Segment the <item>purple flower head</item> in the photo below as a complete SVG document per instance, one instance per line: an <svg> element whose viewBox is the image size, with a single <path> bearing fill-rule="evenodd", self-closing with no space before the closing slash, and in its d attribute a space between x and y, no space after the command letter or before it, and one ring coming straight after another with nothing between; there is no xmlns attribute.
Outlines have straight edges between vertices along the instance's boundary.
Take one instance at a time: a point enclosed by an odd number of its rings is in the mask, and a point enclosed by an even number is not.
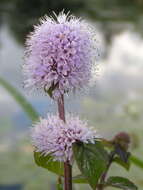
<svg viewBox="0 0 143 190"><path fill-rule="evenodd" d="M54 160L62 161L64 162L68 160L72 163L73 152L72 151L72 144L76 142L76 141L80 141L86 143L94 143L94 140L96 136L97 138L96 132L87 127L87 123L80 120L76 117L68 116L67 118L67 122L65 123L61 120L60 120L58 116L48 116L47 119L40 119L40 122L35 125L32 129L32 133L31 133L33 144L36 148L36 151L39 152L44 155L52 154Z"/></svg>
<svg viewBox="0 0 143 190"><path fill-rule="evenodd" d="M46 90L52 89L52 96L55 100L61 95L70 91L75 91L76 89L80 89L84 87L89 83L91 75L91 70L97 53L96 50L94 37L94 33L90 26L86 22L71 15L67 15L62 12L57 16L55 21L52 17L46 17L40 21L40 24L34 28L34 32L31 33L27 40L26 45L26 55L24 67L25 83L25 87L34 87Z"/></svg>

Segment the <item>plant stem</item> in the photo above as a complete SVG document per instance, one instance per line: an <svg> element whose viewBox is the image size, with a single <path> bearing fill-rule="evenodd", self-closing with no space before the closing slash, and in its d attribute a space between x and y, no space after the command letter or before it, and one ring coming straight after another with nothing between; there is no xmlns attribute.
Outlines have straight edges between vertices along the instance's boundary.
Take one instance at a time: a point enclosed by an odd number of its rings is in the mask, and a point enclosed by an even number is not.
<svg viewBox="0 0 143 190"><path fill-rule="evenodd" d="M69 161L68 161L64 163L64 190L72 190L72 169L70 163L69 165Z"/></svg>
<svg viewBox="0 0 143 190"><path fill-rule="evenodd" d="M104 183L108 172L111 165L112 164L115 153L113 152L111 152L111 153L108 164L106 170L102 175L101 178L100 183L97 188L97 190L103 190L104 188Z"/></svg>
<svg viewBox="0 0 143 190"><path fill-rule="evenodd" d="M64 101L64 97L62 94L61 98L58 99L58 111L60 119L64 121L65 122L66 121L65 118L65 114Z"/></svg>
<svg viewBox="0 0 143 190"><path fill-rule="evenodd" d="M72 190L72 168L69 162L70 161L66 161L64 164L64 190ZM66 122L65 115L64 101L64 97L62 94L61 98L58 99L58 111L60 119L64 121L65 122Z"/></svg>

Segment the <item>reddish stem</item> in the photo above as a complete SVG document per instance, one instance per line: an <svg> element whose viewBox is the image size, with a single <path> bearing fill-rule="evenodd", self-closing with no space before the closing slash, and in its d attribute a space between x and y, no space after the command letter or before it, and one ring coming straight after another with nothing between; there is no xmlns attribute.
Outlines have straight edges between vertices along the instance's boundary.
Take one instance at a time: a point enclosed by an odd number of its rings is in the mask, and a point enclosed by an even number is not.
<svg viewBox="0 0 143 190"><path fill-rule="evenodd" d="M65 114L64 101L64 97L62 94L61 98L58 99L58 111L60 119L64 121L65 123Z"/></svg>
<svg viewBox="0 0 143 190"><path fill-rule="evenodd" d="M72 190L72 168L69 162L70 161L66 161L64 164L64 190ZM64 121L65 122L66 122L65 118L65 114L64 101L64 97L62 94L61 98L58 99L58 110L60 119Z"/></svg>

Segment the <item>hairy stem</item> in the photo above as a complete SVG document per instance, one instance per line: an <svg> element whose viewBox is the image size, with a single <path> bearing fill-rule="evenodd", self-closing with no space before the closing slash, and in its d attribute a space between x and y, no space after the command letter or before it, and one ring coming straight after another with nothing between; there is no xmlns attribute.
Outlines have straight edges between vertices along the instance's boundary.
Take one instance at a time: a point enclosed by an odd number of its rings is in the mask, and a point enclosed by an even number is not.
<svg viewBox="0 0 143 190"><path fill-rule="evenodd" d="M64 164L64 190L72 190L72 168L69 162L70 161L66 161ZM58 99L58 111L60 119L64 121L65 122L66 122L65 115L64 100L64 96L60 96L62 97Z"/></svg>

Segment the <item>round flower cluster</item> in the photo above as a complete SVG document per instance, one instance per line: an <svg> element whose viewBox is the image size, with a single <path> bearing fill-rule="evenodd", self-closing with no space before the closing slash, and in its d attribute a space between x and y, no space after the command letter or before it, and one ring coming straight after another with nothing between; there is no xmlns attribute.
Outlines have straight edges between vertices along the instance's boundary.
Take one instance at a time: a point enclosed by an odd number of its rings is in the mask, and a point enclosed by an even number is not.
<svg viewBox="0 0 143 190"><path fill-rule="evenodd" d="M96 132L92 130L87 127L87 123L80 120L79 118L70 116L67 117L67 122L65 123L56 116L52 115L54 116L48 116L47 119L40 119L40 122L37 123L32 130L31 134L33 143L36 149L36 151L46 156L46 155L50 154L53 156L53 160L62 161L64 162L68 160L71 164L73 155L72 148L72 144L78 141L86 143L94 143L95 138L97 137Z"/></svg>
<svg viewBox="0 0 143 190"><path fill-rule="evenodd" d="M51 17L46 17L42 20L38 26L35 26L34 30L29 36L26 43L26 52L24 68L25 82L25 87L33 87L45 89L45 92L52 88L52 97L55 99L59 98L61 95L70 91L75 91L76 89L80 89L86 86L90 82L92 66L95 60L97 54L96 50L94 37L94 33L90 26L84 21L76 18L73 15L69 16L63 13L60 13L55 20Z"/></svg>

